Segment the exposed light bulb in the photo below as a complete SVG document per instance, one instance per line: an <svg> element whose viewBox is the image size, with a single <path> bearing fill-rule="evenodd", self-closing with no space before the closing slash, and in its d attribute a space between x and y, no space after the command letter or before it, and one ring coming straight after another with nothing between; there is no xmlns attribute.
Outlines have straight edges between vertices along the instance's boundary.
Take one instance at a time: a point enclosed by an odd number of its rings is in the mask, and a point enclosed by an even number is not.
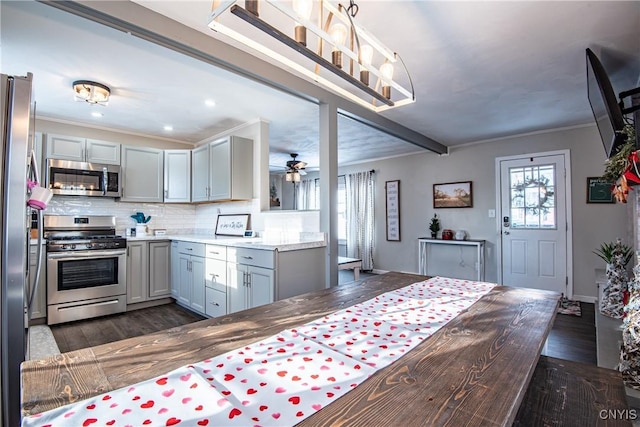
<svg viewBox="0 0 640 427"><path fill-rule="evenodd" d="M364 66L369 66L371 63L373 56L373 48L369 45L361 45L360 48L360 60Z"/></svg>
<svg viewBox="0 0 640 427"><path fill-rule="evenodd" d="M292 0L292 7L295 13L297 13L301 17L309 21L311 14L313 4L312 0Z"/></svg>
<svg viewBox="0 0 640 427"><path fill-rule="evenodd" d="M394 69L392 64L389 62L385 62L380 68L380 72L383 77L389 80L392 80L393 76Z"/></svg>
<svg viewBox="0 0 640 427"><path fill-rule="evenodd" d="M347 35L347 29L344 25L340 23L336 23L331 27L330 31L330 35L334 44L332 51L332 62L337 68L342 68L342 53L336 45L344 45Z"/></svg>
<svg viewBox="0 0 640 427"><path fill-rule="evenodd" d="M330 30L330 34L334 44L344 45L347 35L347 28L342 23L337 23L332 26ZM338 49L334 45L334 50Z"/></svg>
<svg viewBox="0 0 640 427"><path fill-rule="evenodd" d="M373 48L369 45L361 45L359 52L361 65L360 68L360 81L364 84L368 86L369 84L369 72L367 68L371 65L371 63L373 56Z"/></svg>
<svg viewBox="0 0 640 427"><path fill-rule="evenodd" d="M293 0L292 5L294 12L304 19L309 20L311 16L312 7L313 3L312 0ZM296 22L295 31L295 41L305 46L307 45L306 34L306 27Z"/></svg>
<svg viewBox="0 0 640 427"><path fill-rule="evenodd" d="M393 76L394 69L392 64L386 61L380 68L380 72L383 78L388 80L392 80ZM391 88L388 83L382 82L382 95L388 99L392 98L391 97Z"/></svg>

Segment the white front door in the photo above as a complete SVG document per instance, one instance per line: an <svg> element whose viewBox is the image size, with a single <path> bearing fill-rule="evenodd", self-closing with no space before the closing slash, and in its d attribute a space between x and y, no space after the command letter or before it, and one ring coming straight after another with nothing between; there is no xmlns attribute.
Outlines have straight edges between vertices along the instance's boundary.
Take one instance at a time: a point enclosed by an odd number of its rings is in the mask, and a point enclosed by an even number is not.
<svg viewBox="0 0 640 427"><path fill-rule="evenodd" d="M569 284L568 252L567 178L566 167L569 163L568 152L551 153L499 159L500 197L502 284L507 286L524 287L556 291L571 298L572 288Z"/></svg>

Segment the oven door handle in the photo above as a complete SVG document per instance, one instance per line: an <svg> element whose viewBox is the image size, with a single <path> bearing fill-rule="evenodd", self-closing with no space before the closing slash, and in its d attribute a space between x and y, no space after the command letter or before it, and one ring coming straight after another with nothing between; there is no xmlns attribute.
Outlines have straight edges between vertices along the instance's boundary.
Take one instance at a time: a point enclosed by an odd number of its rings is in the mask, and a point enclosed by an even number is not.
<svg viewBox="0 0 640 427"><path fill-rule="evenodd" d="M104 257L119 256L126 255L126 249L119 249L117 250L100 250L78 251L73 252L51 253L47 253L47 259L57 259L74 260L78 260L90 258Z"/></svg>

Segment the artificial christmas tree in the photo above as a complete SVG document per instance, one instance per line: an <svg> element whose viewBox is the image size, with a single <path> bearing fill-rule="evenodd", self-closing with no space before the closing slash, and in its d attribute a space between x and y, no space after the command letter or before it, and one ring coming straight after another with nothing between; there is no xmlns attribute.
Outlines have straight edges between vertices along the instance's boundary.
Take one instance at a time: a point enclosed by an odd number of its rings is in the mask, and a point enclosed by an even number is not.
<svg viewBox="0 0 640 427"><path fill-rule="evenodd" d="M620 239L618 239L613 249L611 264L607 264L606 274L607 278L607 285L603 291L603 296L600 302L600 310L602 314L610 317L619 319L623 317L624 303L624 297L628 284L628 276L625 268L626 264L625 259L624 249Z"/></svg>
<svg viewBox="0 0 640 427"><path fill-rule="evenodd" d="M629 387L640 390L640 251L636 253L637 260L634 269L634 280L629 283L628 288L629 295L628 301L624 308L623 337L621 352L619 369L622 373L624 383Z"/></svg>

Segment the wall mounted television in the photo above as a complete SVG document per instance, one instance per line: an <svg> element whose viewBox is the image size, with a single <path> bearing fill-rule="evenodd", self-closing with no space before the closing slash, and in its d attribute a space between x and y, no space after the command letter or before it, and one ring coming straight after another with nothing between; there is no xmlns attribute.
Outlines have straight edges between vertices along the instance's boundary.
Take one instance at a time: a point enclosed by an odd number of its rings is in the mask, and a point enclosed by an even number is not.
<svg viewBox="0 0 640 427"><path fill-rule="evenodd" d="M625 124L623 114L612 86L609 78L601 62L591 49L587 48L586 53L587 82L588 98L605 150L606 156L610 157L615 154L624 141L625 137L622 131Z"/></svg>

